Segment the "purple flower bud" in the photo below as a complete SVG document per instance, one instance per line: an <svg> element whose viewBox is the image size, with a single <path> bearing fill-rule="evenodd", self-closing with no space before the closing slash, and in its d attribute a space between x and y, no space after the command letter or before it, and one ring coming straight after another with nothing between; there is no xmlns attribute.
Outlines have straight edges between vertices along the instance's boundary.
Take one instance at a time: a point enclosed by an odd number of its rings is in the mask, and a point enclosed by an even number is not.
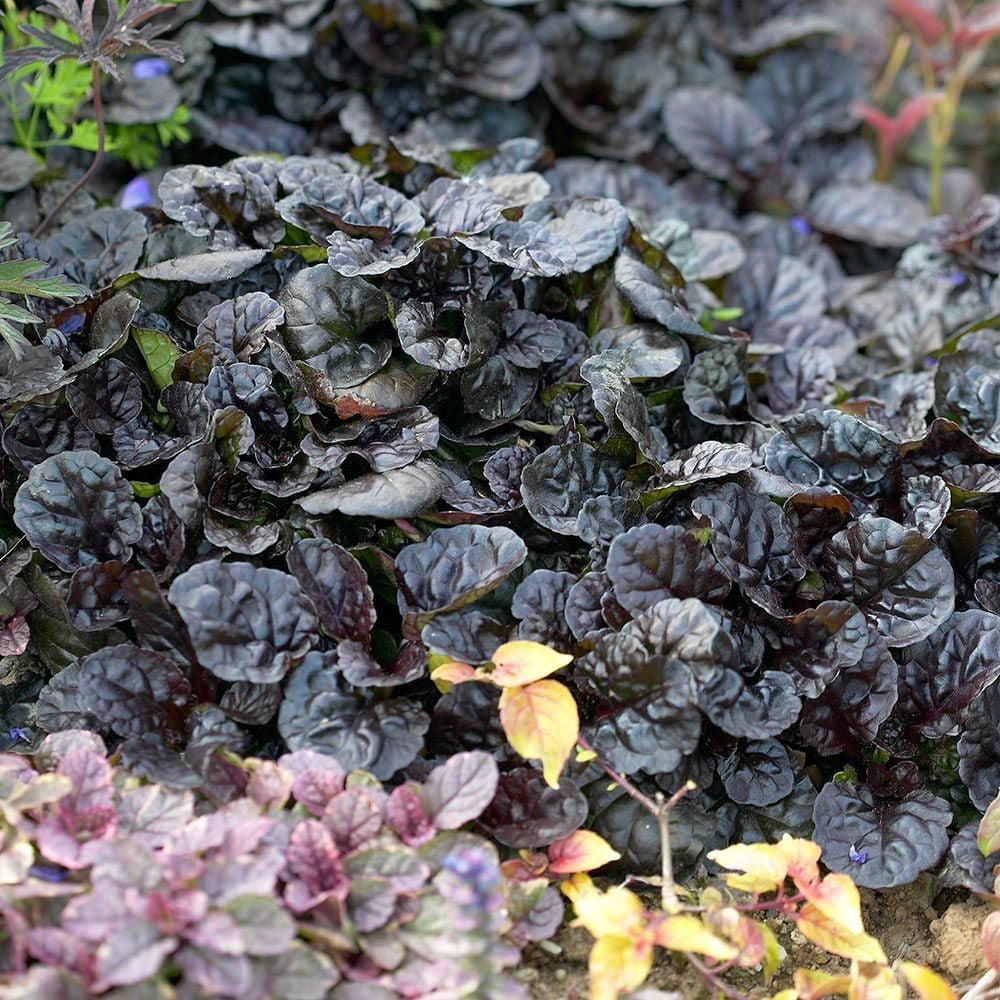
<svg viewBox="0 0 1000 1000"><path fill-rule="evenodd" d="M166 59L154 57L137 60L132 67L132 72L135 78L139 80L146 80L169 74L169 64Z"/></svg>
<svg viewBox="0 0 1000 1000"><path fill-rule="evenodd" d="M961 272L956 271L942 277L942 280L956 287L960 286L966 282L966 276Z"/></svg>
<svg viewBox="0 0 1000 1000"><path fill-rule="evenodd" d="M155 199L151 186L147 180L141 176L136 176L122 190L119 201L120 207L128 209L137 209L154 205Z"/></svg>
<svg viewBox="0 0 1000 1000"><path fill-rule="evenodd" d="M808 221L802 216L796 215L789 220L789 224L794 231L800 235L806 237L811 235L813 231Z"/></svg>
<svg viewBox="0 0 1000 1000"><path fill-rule="evenodd" d="M851 862L861 865L865 864L868 860L868 853L865 851L857 851L854 844L852 844L849 850L849 858Z"/></svg>
<svg viewBox="0 0 1000 1000"><path fill-rule="evenodd" d="M30 738L24 729L18 727L14 727L9 730L9 738L11 743L15 744L21 741L30 742Z"/></svg>

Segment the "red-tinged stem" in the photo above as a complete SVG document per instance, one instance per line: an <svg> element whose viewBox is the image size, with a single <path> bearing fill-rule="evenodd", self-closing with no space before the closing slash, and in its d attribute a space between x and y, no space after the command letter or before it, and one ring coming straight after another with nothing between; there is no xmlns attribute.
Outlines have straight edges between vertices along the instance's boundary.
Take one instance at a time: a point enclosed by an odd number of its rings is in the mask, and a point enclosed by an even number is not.
<svg viewBox="0 0 1000 1000"><path fill-rule="evenodd" d="M777 911L790 915L790 908L796 906L800 903L805 901L805 896L800 894L791 897L781 896L771 900L763 901L755 901L744 904L739 904L733 907L740 912L747 913L755 913L761 911Z"/></svg>
<svg viewBox="0 0 1000 1000"><path fill-rule="evenodd" d="M684 953L688 961L703 978L709 986L731 1000L748 1000L747 996L719 978L716 970L705 965L691 953Z"/></svg>
<svg viewBox="0 0 1000 1000"><path fill-rule="evenodd" d="M91 63L94 118L97 126L97 143L94 158L87 170L71 187L36 228L33 233L34 238L39 237L59 215L68 203L98 171L103 162L105 150L106 131L100 79L100 71L96 63Z"/></svg>
<svg viewBox="0 0 1000 1000"><path fill-rule="evenodd" d="M577 740L578 745L584 750L595 755L594 762L611 778L614 783L639 803L648 811L655 816L660 808L655 801L644 794L629 781L625 776L618 773L606 763L594 748L580 735Z"/></svg>

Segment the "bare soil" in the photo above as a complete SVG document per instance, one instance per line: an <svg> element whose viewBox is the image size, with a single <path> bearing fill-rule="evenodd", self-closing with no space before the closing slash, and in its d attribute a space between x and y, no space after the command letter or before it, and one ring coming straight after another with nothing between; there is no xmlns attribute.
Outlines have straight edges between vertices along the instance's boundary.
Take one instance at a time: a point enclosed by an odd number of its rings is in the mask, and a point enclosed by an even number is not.
<svg viewBox="0 0 1000 1000"><path fill-rule="evenodd" d="M862 899L867 931L880 939L891 962L899 957L929 965L957 984L974 982L985 969L979 942L979 928L989 909L984 903L959 891L946 890L935 897L925 882L901 889L877 893L862 891ZM561 952L554 956L535 946L524 953L524 963L516 974L535 1000L587 1000L587 959L592 938L581 928L566 927L553 939ZM788 955L775 981L765 987L753 971L736 970L729 978L730 983L750 996L768 996L791 984L791 975L797 967L810 967L833 973L847 965L814 947L790 924L777 920L771 926ZM707 1000L709 994L698 975L681 963L676 965L661 951L646 985L657 990L680 993L684 1000Z"/></svg>

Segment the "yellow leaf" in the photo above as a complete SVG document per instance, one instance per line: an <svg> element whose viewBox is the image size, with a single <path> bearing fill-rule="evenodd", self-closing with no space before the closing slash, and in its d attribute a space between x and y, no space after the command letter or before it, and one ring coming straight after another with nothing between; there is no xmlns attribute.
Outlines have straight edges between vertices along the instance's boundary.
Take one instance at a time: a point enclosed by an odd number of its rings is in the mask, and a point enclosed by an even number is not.
<svg viewBox="0 0 1000 1000"><path fill-rule="evenodd" d="M577 763L588 763L596 759L597 755L595 751L578 748L575 758Z"/></svg>
<svg viewBox="0 0 1000 1000"><path fill-rule="evenodd" d="M567 837L553 843L547 850L550 871L557 874L567 874L594 870L622 857L602 837L590 831L578 830Z"/></svg>
<svg viewBox="0 0 1000 1000"><path fill-rule="evenodd" d="M987 807L978 827L977 836L977 843L982 856L987 857L1000 849L1000 796L998 796Z"/></svg>
<svg viewBox="0 0 1000 1000"><path fill-rule="evenodd" d="M474 679L476 672L472 666L457 662L446 662L434 668L430 674L430 678L442 694L446 694L454 685Z"/></svg>
<svg viewBox="0 0 1000 1000"><path fill-rule="evenodd" d="M652 947L648 941L618 936L607 936L597 940L591 950L589 958L590 990L591 1000L616 1000L621 994L630 992L642 985L649 973L652 963Z"/></svg>
<svg viewBox="0 0 1000 1000"><path fill-rule="evenodd" d="M848 931L855 934L864 934L864 928L860 905L860 896L858 890L850 876L836 873L827 875L821 882L813 883L796 881L796 885L809 902L826 915L829 919L838 923Z"/></svg>
<svg viewBox="0 0 1000 1000"><path fill-rule="evenodd" d="M788 876L794 879L797 885L801 889L800 883L818 882L820 878L818 863L821 855L821 850L820 846L809 840L791 837L787 832L776 846L786 862Z"/></svg>
<svg viewBox="0 0 1000 1000"><path fill-rule="evenodd" d="M633 893L621 886L614 887L603 893L595 886L589 876L578 872L561 885L562 890L572 903L576 914L573 926L584 926L594 938L625 935L642 936L645 925L645 913L641 900Z"/></svg>
<svg viewBox="0 0 1000 1000"><path fill-rule="evenodd" d="M709 852L708 858L724 868L743 873L746 875L727 876L726 881L731 887L754 893L773 891L783 884L787 875L787 861L780 845L758 844L737 844L727 848Z"/></svg>
<svg viewBox="0 0 1000 1000"><path fill-rule="evenodd" d="M797 926L800 932L810 940L832 954L845 958L868 962L886 963L886 957L882 947L877 940L864 933L859 934L849 930L838 921L831 918L811 903L806 903L799 912Z"/></svg>
<svg viewBox="0 0 1000 1000"><path fill-rule="evenodd" d="M922 965L906 961L900 961L897 966L903 974L913 991L923 1000L957 1000L956 993L946 980L937 973Z"/></svg>
<svg viewBox="0 0 1000 1000"><path fill-rule="evenodd" d="M741 913L733 907L723 907L707 914L704 919L708 925L736 947L739 955L738 964L743 967L750 967L761 965L767 957L767 947L761 930L762 926L749 917Z"/></svg>
<svg viewBox="0 0 1000 1000"><path fill-rule="evenodd" d="M793 988L789 988L780 991L766 1000L797 1000L798 996L797 991Z"/></svg>
<svg viewBox="0 0 1000 1000"><path fill-rule="evenodd" d="M847 975L833 975L816 970L800 968L795 971L793 979L799 1000L821 1000L821 998L837 995L846 995L851 984L851 977Z"/></svg>
<svg viewBox="0 0 1000 1000"><path fill-rule="evenodd" d="M892 970L883 964L852 962L851 981L848 991L848 1000L903 1000L903 989L897 981Z"/></svg>
<svg viewBox="0 0 1000 1000"><path fill-rule="evenodd" d="M540 643L529 641L515 641L501 645L494 653L492 658L495 668L490 675L491 680L497 685L504 688L522 686L542 679L573 661L570 654L561 654Z"/></svg>
<svg viewBox="0 0 1000 1000"><path fill-rule="evenodd" d="M739 948L717 936L696 917L692 915L679 914L666 917L658 923L654 930L654 942L662 947L679 952L693 952L723 961L728 961L738 956Z"/></svg>
<svg viewBox="0 0 1000 1000"><path fill-rule="evenodd" d="M576 703L568 689L558 681L542 680L523 687L503 689L499 703L500 720L508 740L515 751L526 759L539 759L542 763L544 779L553 789L558 787L560 774L579 736L579 720Z"/></svg>

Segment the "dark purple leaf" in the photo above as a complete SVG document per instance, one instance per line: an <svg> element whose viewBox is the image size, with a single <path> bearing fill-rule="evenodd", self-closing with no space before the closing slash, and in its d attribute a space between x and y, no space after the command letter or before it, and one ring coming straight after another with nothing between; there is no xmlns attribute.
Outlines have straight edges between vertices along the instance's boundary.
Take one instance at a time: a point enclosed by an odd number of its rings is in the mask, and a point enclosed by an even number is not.
<svg viewBox="0 0 1000 1000"><path fill-rule="evenodd" d="M859 886L866 888L884 888L909 884L941 858L948 845L947 829L953 815L946 802L925 790L913 791L900 800L876 798L867 786L849 782L829 783L819 792L814 808L815 840L823 849L822 861L832 870L849 874ZM850 859L852 849L856 854L868 854L864 864Z"/></svg>
<svg viewBox="0 0 1000 1000"><path fill-rule="evenodd" d="M375 622L374 596L362 566L347 550L323 538L299 539L287 553L288 567L314 606L323 629L332 637L364 642L370 634Z"/></svg>
<svg viewBox="0 0 1000 1000"><path fill-rule="evenodd" d="M183 732L184 719L192 698L191 686L176 665L164 656L128 644L108 647L79 660L78 682L81 701L102 723L124 738L140 737L147 732L159 732L176 736Z"/></svg>
<svg viewBox="0 0 1000 1000"><path fill-rule="evenodd" d="M305 655L315 640L316 619L311 603L303 594L294 578L277 570L257 567L249 563L209 560L198 564L176 578L170 587L169 598L187 627L200 663L223 680L271 683L281 680L295 661Z"/></svg>
<svg viewBox="0 0 1000 1000"><path fill-rule="evenodd" d="M945 555L916 529L905 527L887 518L865 514L827 543L823 557L830 577L841 590L845 598L857 604L891 647L907 646L927 637L952 614L955 598L954 572Z"/></svg>
<svg viewBox="0 0 1000 1000"><path fill-rule="evenodd" d="M85 565L116 559L127 561L142 532L142 514L129 486L113 463L92 451L70 451L51 457L35 466L17 493L14 504L14 520L33 546L62 569L70 571Z"/></svg>
<svg viewBox="0 0 1000 1000"><path fill-rule="evenodd" d="M567 778L562 778L558 789L551 788L544 782L541 773L531 768L522 767L501 775L495 798L479 820L496 840L508 847L517 848L545 846L572 833L582 825L587 815L587 802L577 787Z"/></svg>

